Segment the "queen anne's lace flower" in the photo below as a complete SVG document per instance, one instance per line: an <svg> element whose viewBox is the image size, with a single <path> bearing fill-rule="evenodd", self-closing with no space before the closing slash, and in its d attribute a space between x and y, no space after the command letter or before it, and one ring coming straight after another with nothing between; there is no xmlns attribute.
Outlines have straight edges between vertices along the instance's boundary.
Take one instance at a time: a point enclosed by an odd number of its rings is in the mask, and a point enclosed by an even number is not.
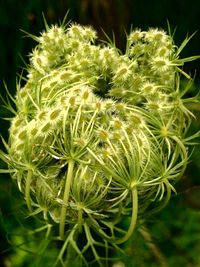
<svg viewBox="0 0 200 267"><path fill-rule="evenodd" d="M52 26L38 38L38 44L30 56L27 83L16 92L16 116L12 119L9 132L8 155L0 155L7 161L13 179L17 180L18 185L23 194L30 213L41 213L45 223L51 223L58 228L57 233L66 245L71 243L82 259L91 245L97 261L97 252L94 252L95 234L92 240L87 239L95 232L101 240L97 244L119 244L128 240L136 226L138 214L142 219L148 211L158 210L166 205L174 188L174 184L182 175L187 163L188 155L185 139L186 129L189 124L191 114L184 105L179 80L179 66L185 62L179 59L177 49L171 37L161 30L153 29L148 31L134 30L128 37L126 54L122 54L112 45L94 44L97 37L96 32L90 27L72 24L68 27L60 26ZM126 217L130 217L130 224L123 237L120 223ZM78 232L81 236L85 232L86 244L83 248L74 239Z"/></svg>

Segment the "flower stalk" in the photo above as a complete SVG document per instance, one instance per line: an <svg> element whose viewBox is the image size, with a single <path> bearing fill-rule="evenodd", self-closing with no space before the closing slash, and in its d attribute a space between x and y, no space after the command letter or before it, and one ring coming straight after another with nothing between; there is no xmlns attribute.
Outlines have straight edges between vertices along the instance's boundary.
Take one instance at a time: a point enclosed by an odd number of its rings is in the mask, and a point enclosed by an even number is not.
<svg viewBox="0 0 200 267"><path fill-rule="evenodd" d="M31 199L30 193L31 189L31 185L33 173L32 169L29 169L27 175L27 177L25 187L25 196L26 202L29 212L33 211L32 210Z"/></svg>
<svg viewBox="0 0 200 267"><path fill-rule="evenodd" d="M130 224L128 229L125 235L121 238L115 241L116 244L121 244L125 242L131 237L133 233L137 222L138 208L138 195L137 188L135 185L131 190L132 206L132 212Z"/></svg>
<svg viewBox="0 0 200 267"><path fill-rule="evenodd" d="M69 197L70 193L70 188L73 177L74 161L75 160L70 159L68 162L68 167L65 184L63 199L62 207L61 208L60 222L59 231L60 239L63 240L64 240L65 234L65 226L66 214L68 206Z"/></svg>

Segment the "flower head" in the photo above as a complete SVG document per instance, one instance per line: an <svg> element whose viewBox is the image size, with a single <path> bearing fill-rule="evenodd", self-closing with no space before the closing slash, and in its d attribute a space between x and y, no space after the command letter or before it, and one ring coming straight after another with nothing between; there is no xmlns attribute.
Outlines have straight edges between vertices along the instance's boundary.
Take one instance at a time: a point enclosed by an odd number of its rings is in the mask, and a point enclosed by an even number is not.
<svg viewBox="0 0 200 267"><path fill-rule="evenodd" d="M185 139L187 120L191 113L186 111L179 88L180 74L178 56L175 51L172 38L162 30L152 29L146 31L136 30L131 32L128 38L127 50L125 54L120 53L116 47L103 44L94 45L97 34L90 26L83 26L73 23L67 27L52 26L38 38L38 44L30 56L30 66L26 85L16 91L16 115L11 121L9 140L6 159L12 174L24 196L30 213L34 214L34 209L41 211L45 224L49 221L57 227L60 239L66 239L66 244L72 240L74 249L82 254L95 243L88 243L82 248L69 232L79 234L84 230L88 239L96 231L103 244L109 242L119 244L125 242L131 235L137 223L137 214L144 216L147 209L153 208L157 205L161 207L168 201L175 182L181 177L186 166L188 157ZM120 222L126 214L132 219L125 235L121 237Z"/></svg>

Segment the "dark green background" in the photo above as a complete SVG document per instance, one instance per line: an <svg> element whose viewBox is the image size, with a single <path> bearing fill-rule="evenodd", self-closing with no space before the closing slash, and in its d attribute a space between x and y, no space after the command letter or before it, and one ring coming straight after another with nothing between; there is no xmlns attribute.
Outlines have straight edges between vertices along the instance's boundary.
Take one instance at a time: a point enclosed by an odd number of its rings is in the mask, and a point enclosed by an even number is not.
<svg viewBox="0 0 200 267"><path fill-rule="evenodd" d="M69 9L68 18L82 24L90 24L98 31L100 38L105 38L102 29L109 35L115 34L116 45L123 50L125 46L125 32L129 32L131 28L140 28L145 30L151 27L158 27L167 30L167 22L168 20L172 30L176 29L175 42L179 45L187 35L197 32L183 52L182 56L200 55L200 14L200 0L160 0L150 1L140 0L136 1L126 0L51 0L17 0L0 0L0 93L5 98L5 89L3 83L5 81L11 94L15 95L16 75L22 73L24 66L21 56L28 63L27 56L35 45L34 41L26 37L20 29L38 35L44 28L42 11L48 23L56 23L62 20ZM191 159L191 163L183 179L177 186L178 195L172 198L171 202L165 210L155 217L153 222L147 222L148 227L157 248L159 248L168 265L172 267L177 266L196 267L200 266L200 200L200 174L200 150L198 146ZM16 230L19 225L17 217L21 207L20 196L8 175L1 175L0 182L0 266L10 267L35 266L45 266L40 263L36 265L31 261L35 258L31 254L25 263L10 263L10 257L17 251L10 239L11 234ZM160 266L159 260L154 254L154 250L141 237L136 235L126 249L128 255L126 265L132 267ZM192 94L199 92L200 82L200 60L185 65L185 70L193 75L196 73L196 82ZM0 133L7 139L8 122L0 120ZM200 129L200 111L194 111L197 119L192 126L192 131ZM5 109L0 108L1 117L10 116ZM25 224L30 222L26 220Z"/></svg>

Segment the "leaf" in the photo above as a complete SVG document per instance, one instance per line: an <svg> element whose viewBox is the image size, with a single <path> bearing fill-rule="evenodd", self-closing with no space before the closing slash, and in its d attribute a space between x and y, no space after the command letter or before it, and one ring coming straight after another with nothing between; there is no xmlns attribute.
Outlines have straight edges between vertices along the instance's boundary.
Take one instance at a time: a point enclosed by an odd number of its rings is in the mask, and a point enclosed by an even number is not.
<svg viewBox="0 0 200 267"><path fill-rule="evenodd" d="M195 31L191 36L185 38L185 39L179 47L176 54L178 56L188 43L196 33Z"/></svg>

